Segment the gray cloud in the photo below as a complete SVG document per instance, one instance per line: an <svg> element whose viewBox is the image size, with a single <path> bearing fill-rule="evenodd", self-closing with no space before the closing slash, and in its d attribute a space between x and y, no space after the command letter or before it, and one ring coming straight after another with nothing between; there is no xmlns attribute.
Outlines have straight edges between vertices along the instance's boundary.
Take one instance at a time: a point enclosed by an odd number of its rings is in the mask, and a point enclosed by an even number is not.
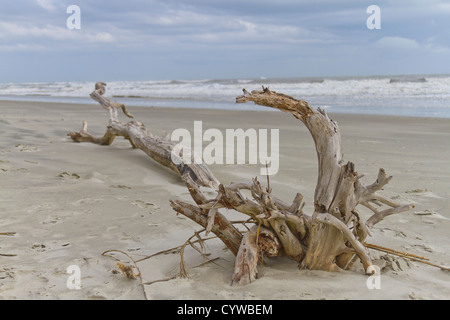
<svg viewBox="0 0 450 320"><path fill-rule="evenodd" d="M77 74L77 80L87 80L95 77L94 72L102 72L116 79L152 77L165 78L243 77L250 76L297 76L363 74L397 72L387 60L391 54L393 60L404 49L409 51L411 59L411 73L428 68L430 73L442 70L443 61L448 61L450 37L450 3L440 0L392 0L376 1L381 8L382 30L370 30L366 29L367 7L374 1L356 0L337 1L331 0L282 0L278 1L234 0L184 0L148 1L138 0L120 1L116 0L76 1L81 8L82 30L68 30L65 25L68 15L65 9L74 2L70 0L2 1L0 16L0 51L6 56L0 63L0 67L11 70L11 60L22 69L21 59L26 60L27 70L23 69L24 82L27 78L37 78L40 67L59 63L71 66L68 60L86 64L85 71L50 70L46 76L59 79L70 78L69 74ZM89 67L94 57L103 59L106 65L94 70ZM5 81L12 76L2 73L0 81ZM414 69L421 60L423 65ZM15 52L22 54L13 57Z"/></svg>

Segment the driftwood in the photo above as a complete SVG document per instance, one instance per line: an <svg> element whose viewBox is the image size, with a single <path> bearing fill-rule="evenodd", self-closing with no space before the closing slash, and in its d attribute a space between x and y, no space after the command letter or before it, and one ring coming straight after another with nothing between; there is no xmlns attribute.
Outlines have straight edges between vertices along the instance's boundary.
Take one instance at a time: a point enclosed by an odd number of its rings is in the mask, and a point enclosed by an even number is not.
<svg viewBox="0 0 450 320"><path fill-rule="evenodd" d="M125 115L130 118L134 118L123 104L117 104L104 97L106 83L98 82L95 86L95 90L89 96L96 101L109 111L110 117L106 132L103 137L95 137L87 132L87 124L84 120L81 132L71 132L67 134L76 142L89 142L104 145L111 145L117 135L129 140L133 147L141 149L150 157L157 162L173 171L181 176L187 173L191 176L195 183L201 186L218 188L219 182L210 171L208 167L203 163L198 164L192 159L191 164L186 164L180 159L174 162L171 158L176 156L171 154L175 144L168 140L154 135L146 130L145 126L141 122L134 120L127 123L120 122L118 118L117 109L121 108Z"/></svg>
<svg viewBox="0 0 450 320"><path fill-rule="evenodd" d="M116 109L120 108L129 116L125 106L116 104L103 97L105 84L99 82L91 96L110 112L110 119L107 131L102 138L96 138L87 133L87 128L84 124L82 131L68 134L75 141L110 145L115 136L122 136L129 140L133 146L141 149L153 159L176 172L185 183L195 204L188 203L180 200L170 200L171 206L176 212L184 215L219 237L236 257L232 284L243 285L250 283L257 277L257 266L265 257L288 256L298 263L299 267L314 270L338 271L344 269L351 269L356 261L360 260L367 274L371 274L375 271L364 243L373 226L389 215L412 209L414 205L400 205L377 193L393 178L386 176L384 169L380 169L377 180L371 185L366 186L360 181L361 177L355 170L355 164L343 160L340 131L336 122L332 121L322 109L314 110L304 101L280 94L263 87L262 91L247 92L244 88L244 95L235 98L237 103L253 102L260 105L278 109L291 114L307 127L315 143L318 160L318 177L314 197L314 212L309 215L303 212L304 203L302 194L298 193L290 204L276 197L269 188L264 188L256 177L250 182L233 183L225 186L218 181L205 165L175 165L170 157L173 146L171 142L154 136L146 130L143 124L135 120L124 124L119 122ZM223 208L232 209L249 216L252 225L246 233L239 230L219 211ZM371 210L373 214L366 222L362 221L356 208L359 204ZM202 193L201 186L213 187L218 194L210 200ZM246 199L242 194L241 190L250 190L253 199Z"/></svg>

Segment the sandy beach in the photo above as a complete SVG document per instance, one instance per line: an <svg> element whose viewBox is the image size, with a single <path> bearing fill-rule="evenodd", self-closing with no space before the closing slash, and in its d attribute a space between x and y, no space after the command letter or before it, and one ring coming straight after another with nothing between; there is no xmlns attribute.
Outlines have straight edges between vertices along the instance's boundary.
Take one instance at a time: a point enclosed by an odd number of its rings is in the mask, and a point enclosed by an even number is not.
<svg viewBox="0 0 450 320"><path fill-rule="evenodd" d="M184 257L188 278L179 278L180 254L161 254L137 263L144 282L153 282L142 287L140 279L132 280L117 272L116 259L101 254L108 250L118 250L110 254L124 263L131 265L128 255L136 260L182 245L201 227L185 217L177 216L169 204L169 199L192 201L186 188L175 174L155 162L140 150L132 149L128 141L119 138L110 146L72 142L66 133L80 130L82 120L87 120L91 134L103 136L108 119L108 113L98 105L2 101L0 105L0 289L0 299L309 299L450 299L450 272L431 266L370 250L374 262L382 268L380 289L369 289L362 267L338 273L299 270L295 262L284 258L268 259L266 266L259 266L259 279L244 287L230 287L234 256L216 239L206 241L208 259L218 259L203 265L204 258L190 247L186 247ZM345 160L355 162L358 174L364 174L363 182L369 184L375 181L380 167L394 177L382 193L401 203L414 203L415 208L407 212L391 216L375 226L370 243L426 257L434 264L450 266L450 147L450 119L331 114L341 129ZM298 191L304 195L306 203L305 212L312 213L312 204L317 175L317 161L312 138L300 121L283 112L241 111L129 107L130 111L154 134L163 136L178 128L193 129L194 121L203 121L203 127L220 129L274 128L280 131L280 160L278 173L269 178L273 192L290 202ZM209 167L222 183L249 181L259 175L260 165L215 165ZM77 290L67 287L69 265L80 269L81 288ZM361 213L366 219L370 213L361 209Z"/></svg>

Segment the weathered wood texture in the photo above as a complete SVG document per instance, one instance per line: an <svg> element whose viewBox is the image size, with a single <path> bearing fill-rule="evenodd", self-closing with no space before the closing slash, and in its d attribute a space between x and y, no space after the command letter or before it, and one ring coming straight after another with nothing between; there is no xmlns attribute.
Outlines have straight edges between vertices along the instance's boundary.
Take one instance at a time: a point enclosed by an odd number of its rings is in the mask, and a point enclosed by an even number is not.
<svg viewBox="0 0 450 320"><path fill-rule="evenodd" d="M259 105L266 106L290 113L306 125L314 141L318 159L318 177L314 197L314 211L310 219L311 221L307 239L304 243L306 247L306 254L301 262L301 266L310 269L317 269L330 271L353 266L352 260L355 255L359 257L365 269L372 272L373 268L370 258L365 249L363 243L371 228L389 214L401 212L411 209L414 205L399 205L376 193L386 185L392 177L386 177L384 169L380 169L377 181L371 185L366 187L362 183L353 163L345 163L343 159L340 130L337 123L330 119L323 109L313 110L307 102L274 92L264 87L262 91L254 91L250 93L244 90L244 95L237 97L236 102L243 103L251 101ZM375 213L365 223L361 221L356 209L360 203ZM375 208L383 204L390 208L380 211Z"/></svg>
<svg viewBox="0 0 450 320"><path fill-rule="evenodd" d="M116 136L122 136L129 140L133 146L142 150L154 160L176 172L185 183L195 204L177 200L170 201L172 207L176 212L184 215L203 227L207 233L212 232L217 235L236 257L232 285L245 285L255 280L257 275L257 266L265 257L288 256L298 263L299 267L315 270L337 271L343 269L351 269L356 261L360 261L369 275L374 271L370 257L363 243L373 226L389 215L411 209L414 205L400 205L377 193L393 178L386 176L384 169L380 169L377 180L369 186L363 185L352 161L345 163L343 159L340 130L337 123L330 119L324 110L313 110L307 102L280 94L263 87L263 91L254 91L250 93L244 89L244 94L236 98L237 103L251 102L290 113L307 127L314 141L318 159L318 176L314 196L314 211L309 215L303 212L304 204L302 196L299 192L290 204L273 195L271 189L264 189L256 177L250 182L233 183L227 186L221 184L204 164L196 165L176 165L171 157L171 151L174 146L171 142L157 137L148 132L143 124L135 120L123 124L118 120L117 109L121 108L127 116L132 117L124 105L118 105L103 97L105 90L105 83L98 83L91 97L111 113L109 123L105 136L97 139L88 133L86 123L80 132L69 133L70 138L78 142L89 142L107 145L111 144ZM237 211L249 217L247 225L253 225L245 232L238 229L226 218L226 214L219 212L223 208ZM359 204L371 210L373 214L366 222L362 221L356 208ZM213 187L217 195L209 200L201 190L202 186ZM242 196L241 190L249 190L252 196L251 200Z"/></svg>
<svg viewBox="0 0 450 320"><path fill-rule="evenodd" d="M146 127L141 122L134 120L127 123L120 122L118 118L117 109L121 108L126 116L133 117L123 104L117 104L104 97L106 83L98 82L95 87L95 91L90 94L91 98L96 101L108 111L110 116L106 132L103 137L95 137L87 132L87 123L83 121L83 126L81 132L71 132L68 134L75 142L89 142L104 145L108 145L112 144L116 136L121 136L130 141L131 145L135 148L139 148L155 161L177 173L180 177L187 172L198 185L214 188L218 188L219 182L205 164L196 164L193 159L190 164L186 164L181 158L174 162L172 158L173 157L172 150L175 146L173 142L159 137L147 131Z"/></svg>

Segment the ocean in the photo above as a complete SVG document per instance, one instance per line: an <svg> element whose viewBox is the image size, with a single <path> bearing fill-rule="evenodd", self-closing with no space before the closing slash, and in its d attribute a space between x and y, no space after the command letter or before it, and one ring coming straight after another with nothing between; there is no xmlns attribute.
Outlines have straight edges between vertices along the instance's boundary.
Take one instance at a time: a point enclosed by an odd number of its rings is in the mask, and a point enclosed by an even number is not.
<svg viewBox="0 0 450 320"><path fill-rule="evenodd" d="M249 91L259 89L264 85L275 91L307 101L315 108L320 107L331 113L369 114L407 116L450 118L450 75L409 75L401 76L294 78L226 79L143 81L115 81L107 82L106 97L129 106L141 106L241 110L270 110L247 102L247 104L235 104L235 97L242 94L243 87ZM94 89L95 82L50 82L46 83L0 83L0 100L9 100L97 104L88 96Z"/></svg>

